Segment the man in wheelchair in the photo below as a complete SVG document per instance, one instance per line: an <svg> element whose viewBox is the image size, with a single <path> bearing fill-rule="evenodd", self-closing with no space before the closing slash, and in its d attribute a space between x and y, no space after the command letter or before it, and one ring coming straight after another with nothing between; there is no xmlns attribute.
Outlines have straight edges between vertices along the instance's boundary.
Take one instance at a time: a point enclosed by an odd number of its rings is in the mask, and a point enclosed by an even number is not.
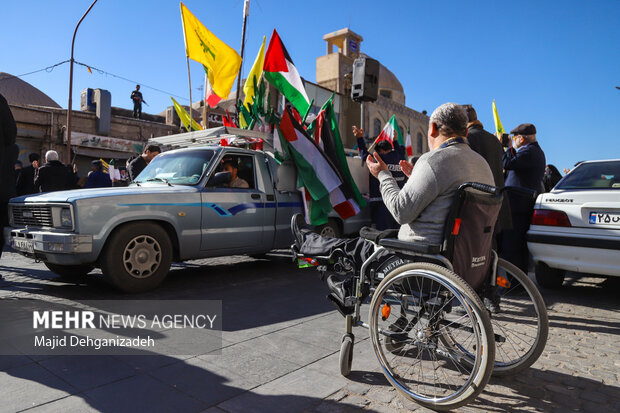
<svg viewBox="0 0 620 413"><path fill-rule="evenodd" d="M428 130L428 140L430 151L419 158L414 168L410 163L401 160L401 167L408 179L401 190L378 153L367 157L367 165L371 174L379 180L381 194L386 206L401 227L398 231L398 241L408 244L433 246L443 244L445 226L458 189L465 182L474 182L493 186L494 178L486 161L470 148L466 139L468 117L462 107L455 103L445 103L437 108L431 115ZM328 285L334 296L346 310L345 299L353 294L354 275L375 250L374 244L363 237L354 239L338 239L322 237L306 228L304 218L300 215L293 217L292 228L295 238L295 250L305 256L331 256L335 250L339 255L337 272L345 272L349 274L343 281L334 275L327 278ZM375 239L390 235L385 233Z"/></svg>

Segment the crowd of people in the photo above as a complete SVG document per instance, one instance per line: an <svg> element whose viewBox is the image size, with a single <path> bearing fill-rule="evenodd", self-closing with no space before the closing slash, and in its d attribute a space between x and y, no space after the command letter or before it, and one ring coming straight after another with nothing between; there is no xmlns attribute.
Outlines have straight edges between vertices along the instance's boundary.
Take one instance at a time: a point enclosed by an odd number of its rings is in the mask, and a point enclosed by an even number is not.
<svg viewBox="0 0 620 413"><path fill-rule="evenodd" d="M418 158L416 164L407 159L404 149L396 142L382 141L373 146L376 150L372 155L367 148L363 130L353 126L353 131L362 159L366 160L370 174L369 201L374 226L380 230L399 228L399 238L406 241L439 242L452 197L459 185L467 181L475 181L494 185L498 187L511 186L528 189L536 193L548 191L561 179L561 175L554 165L547 165L544 153L537 141L535 125L528 123L520 124L510 132L510 138L502 140L485 130L473 106L448 103L437 108L430 117L428 135L429 151ZM161 151L157 145L147 145L142 154L128 160L126 168L119 168L121 180L104 171L103 163L99 160L92 161L92 170L81 179L76 165L64 165L55 150L46 151L43 161L37 152L29 154L26 167L17 161L16 126L6 100L0 95L2 153L0 159L3 176L1 194L0 216L6 221L6 209L9 199L13 196L80 188L95 188L128 185ZM534 198L508 192L496 225L496 247L500 255L528 273L528 255L526 235L531 219Z"/></svg>
<svg viewBox="0 0 620 413"><path fill-rule="evenodd" d="M422 155L415 164L405 159L398 145L382 144L372 155L367 152L362 131L353 126L353 134L358 140L361 155L366 161L370 174L370 205L374 203L373 220L377 229L398 229L398 238L404 241L437 244L442 242L444 226L457 189L464 182L478 182L499 187L517 187L531 191L532 196L524 196L523 192L507 191L495 228L494 246L501 257L511 262L527 274L529 257L526 238L533 211L535 195L550 190L562 176L553 165L547 165L544 153L537 141L535 125L528 123L520 124L511 131L507 140L485 131L472 106L447 103L438 107L430 117L428 133L429 152ZM344 250L358 269L372 251L365 239L329 239L314 233L305 226L303 217L299 215L292 221L297 246L304 255L328 255L336 249ZM350 280L338 281L334 278L327 282L339 298L350 295Z"/></svg>

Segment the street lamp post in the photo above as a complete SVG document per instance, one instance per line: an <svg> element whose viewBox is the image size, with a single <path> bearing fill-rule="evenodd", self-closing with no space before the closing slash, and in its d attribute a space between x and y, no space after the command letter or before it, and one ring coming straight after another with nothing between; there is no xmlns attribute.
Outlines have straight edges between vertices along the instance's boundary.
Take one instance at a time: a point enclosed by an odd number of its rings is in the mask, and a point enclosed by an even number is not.
<svg viewBox="0 0 620 413"><path fill-rule="evenodd" d="M73 75L74 53L74 44L77 31L81 23L93 7L98 0L94 0L94 1L87 10L81 18L76 26L73 36L71 48L70 69L69 90L69 94L67 116L67 164L71 164L71 129L72 107L72 91Z"/></svg>

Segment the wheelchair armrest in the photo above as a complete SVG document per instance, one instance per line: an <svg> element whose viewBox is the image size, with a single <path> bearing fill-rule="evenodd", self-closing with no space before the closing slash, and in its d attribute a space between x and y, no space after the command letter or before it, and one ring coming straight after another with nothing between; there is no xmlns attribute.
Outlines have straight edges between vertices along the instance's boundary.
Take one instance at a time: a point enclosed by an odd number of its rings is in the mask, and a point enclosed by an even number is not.
<svg viewBox="0 0 620 413"><path fill-rule="evenodd" d="M373 242L376 243L385 238L393 238L397 236L399 229L389 229L381 231L368 227L364 227L360 229L360 237Z"/></svg>
<svg viewBox="0 0 620 413"><path fill-rule="evenodd" d="M435 255L441 253L441 245L435 244L427 244L402 241L395 238L387 238L379 240L379 245L385 247L389 249L395 249L413 252L417 253Z"/></svg>

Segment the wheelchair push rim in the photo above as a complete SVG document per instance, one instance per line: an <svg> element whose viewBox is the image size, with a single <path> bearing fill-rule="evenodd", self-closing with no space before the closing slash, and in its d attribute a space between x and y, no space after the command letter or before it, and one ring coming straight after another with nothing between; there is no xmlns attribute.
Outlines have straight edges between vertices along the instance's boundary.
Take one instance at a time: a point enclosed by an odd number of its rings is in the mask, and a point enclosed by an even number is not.
<svg viewBox="0 0 620 413"><path fill-rule="evenodd" d="M411 263L398 268L387 275L374 292L369 311L369 323L371 342L384 374L393 386L405 397L418 403L436 409L444 410L456 408L469 402L479 394L487 383L492 371L495 351L492 329L488 315L479 298L460 277L443 267L426 263ZM458 301L465 315L457 315L453 310ZM385 311L385 306L391 302L391 311Z"/></svg>

